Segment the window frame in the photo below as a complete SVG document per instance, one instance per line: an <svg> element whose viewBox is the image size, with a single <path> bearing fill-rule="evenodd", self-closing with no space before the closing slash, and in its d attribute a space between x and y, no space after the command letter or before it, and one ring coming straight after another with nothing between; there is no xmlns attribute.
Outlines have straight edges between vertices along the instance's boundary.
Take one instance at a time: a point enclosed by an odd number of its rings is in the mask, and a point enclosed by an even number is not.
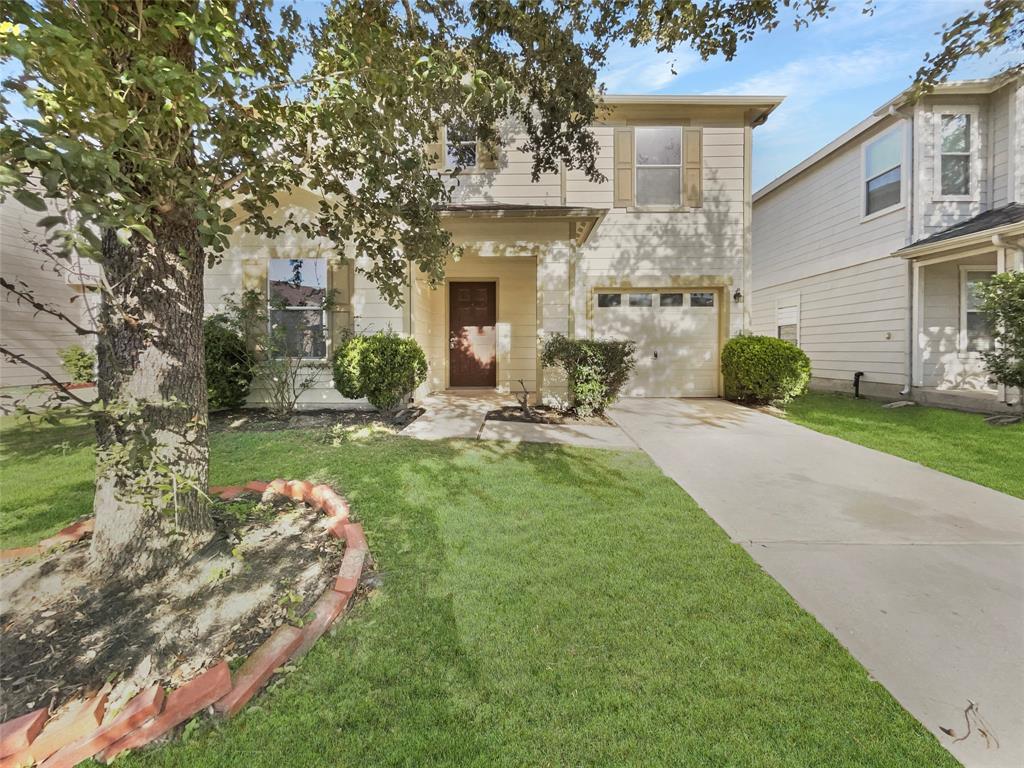
<svg viewBox="0 0 1024 768"><path fill-rule="evenodd" d="M266 277L267 333L273 334L273 320L272 311L315 311L318 307L307 305L295 305L275 306L272 302L271 277L270 264L275 261L291 262L297 260L286 258L269 258L267 262L267 273ZM322 316L322 323L324 330L324 341L325 353L323 357L308 357L304 356L295 358L303 362L320 363L330 360L332 351L331 343L330 313L324 301L319 308ZM303 261L321 261L324 265L324 284L325 297L330 297L332 293L330 260L324 257L298 257Z"/></svg>
<svg viewBox="0 0 1024 768"><path fill-rule="evenodd" d="M696 210L684 205L685 194L684 185L684 172L686 165L684 128L689 127L682 124L645 124L631 126L633 133L633 155L632 159L633 185L633 204L630 210L643 211L661 211L674 212L684 210ZM679 186L679 196L676 204L653 204L647 205L639 203L639 171L641 167L645 169L658 168L677 168L672 164L645 164L641 166L638 160L638 147L637 132L646 129L664 129L673 128L677 129L679 136L679 162L678 166Z"/></svg>
<svg viewBox="0 0 1024 768"><path fill-rule="evenodd" d="M975 358L981 358L981 351L969 349L967 318L968 312L976 312L980 310L967 310L967 298L968 274L973 273L988 273L992 275L996 274L998 270L995 266L983 265L959 265L959 297L960 301L959 314L958 343L958 351L960 355Z"/></svg>
<svg viewBox="0 0 1024 768"><path fill-rule="evenodd" d="M797 294L777 299L775 303L775 328L776 338L780 338L779 329L784 326L791 325L796 325L796 344L799 348L801 341L801 296ZM790 322L782 322L786 320Z"/></svg>
<svg viewBox="0 0 1024 768"><path fill-rule="evenodd" d="M456 166L450 163L448 149L450 145L448 138L449 130L449 126L443 126L441 131L442 137L441 143L443 154L442 168L447 171L453 170ZM460 166L463 172L476 172L479 168L480 152L479 139L475 139L469 140L454 142L460 145L474 144L474 161L473 165L467 166Z"/></svg>
<svg viewBox="0 0 1024 768"><path fill-rule="evenodd" d="M933 122L933 202L980 202L980 181L981 171L979 107L970 105L935 105L932 110ZM943 154L947 154L961 156L966 153L943 153L941 144L942 136L942 117L947 116L958 116L965 115L969 117L969 130L968 134L969 146L968 156L969 190L968 194L943 194L942 189L941 163Z"/></svg>
<svg viewBox="0 0 1024 768"><path fill-rule="evenodd" d="M905 121L901 122L882 131L860 144L860 204L861 222L869 221L905 207L907 192L907 178L903 169L906 164L907 152L907 131ZM900 198L898 202L884 208L868 213L868 197L867 186L870 181L890 172L896 168L900 168ZM888 167L869 177L867 173L867 159L869 147L895 133L899 135L900 157L898 164Z"/></svg>

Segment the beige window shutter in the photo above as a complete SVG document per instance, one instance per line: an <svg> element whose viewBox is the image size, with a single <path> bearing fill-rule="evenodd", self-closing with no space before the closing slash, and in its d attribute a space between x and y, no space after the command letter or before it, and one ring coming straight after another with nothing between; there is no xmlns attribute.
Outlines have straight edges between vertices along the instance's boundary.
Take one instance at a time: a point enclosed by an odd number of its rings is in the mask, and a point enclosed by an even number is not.
<svg viewBox="0 0 1024 768"><path fill-rule="evenodd" d="M424 153L428 159L430 168L434 170L442 170L444 166L445 154L445 128L442 126L437 129L435 136L435 141L426 144L424 148Z"/></svg>
<svg viewBox="0 0 1024 768"><path fill-rule="evenodd" d="M329 262L332 303L330 315L330 334L335 344L339 344L346 334L352 332L352 309L351 304L352 296L351 273L351 262L338 260Z"/></svg>
<svg viewBox="0 0 1024 768"><path fill-rule="evenodd" d="M242 261L242 287L244 291L256 291L262 294L266 294L267 290L268 268L268 260L263 258L249 258Z"/></svg>
<svg viewBox="0 0 1024 768"><path fill-rule="evenodd" d="M635 203L635 183L634 164L635 160L634 143L634 132L632 127L614 128L614 139L613 143L614 153L613 203L614 207L632 207Z"/></svg>
<svg viewBox="0 0 1024 768"><path fill-rule="evenodd" d="M702 207L703 185L702 128L696 127L684 127L684 134L683 203L684 207Z"/></svg>
<svg viewBox="0 0 1024 768"><path fill-rule="evenodd" d="M495 170L499 168L500 156L500 148L491 142L477 141L477 168L483 170Z"/></svg>

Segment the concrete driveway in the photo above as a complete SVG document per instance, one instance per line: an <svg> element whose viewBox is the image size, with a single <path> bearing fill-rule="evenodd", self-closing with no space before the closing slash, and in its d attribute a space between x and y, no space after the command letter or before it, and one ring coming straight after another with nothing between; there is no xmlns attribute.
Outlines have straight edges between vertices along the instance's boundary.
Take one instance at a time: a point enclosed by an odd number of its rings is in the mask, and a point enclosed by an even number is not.
<svg viewBox="0 0 1024 768"><path fill-rule="evenodd" d="M1024 501L843 440L826 436L766 414L718 400L622 400L610 413L620 426L739 543L812 614L847 647L860 662L966 766L1024 766ZM972 701L971 734L960 742L940 730L946 728L965 736L965 711ZM1006 471L1024 471L1024 458L1006 456Z"/></svg>

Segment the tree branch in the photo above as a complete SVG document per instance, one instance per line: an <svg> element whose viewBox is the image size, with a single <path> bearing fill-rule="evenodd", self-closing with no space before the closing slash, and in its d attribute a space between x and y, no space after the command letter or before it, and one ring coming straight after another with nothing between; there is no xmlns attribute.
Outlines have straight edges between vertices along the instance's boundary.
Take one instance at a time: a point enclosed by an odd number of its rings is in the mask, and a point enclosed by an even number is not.
<svg viewBox="0 0 1024 768"><path fill-rule="evenodd" d="M62 320L71 326L78 335L98 335L96 331L80 325L74 321L64 313L55 308L37 301L27 288L20 288L3 277L0 277L0 287L15 295L29 304L38 312L45 313Z"/></svg>
<svg viewBox="0 0 1024 768"><path fill-rule="evenodd" d="M45 369L27 359L24 355L16 353L0 345L0 352L11 362L24 365L33 369L39 373L52 384L69 397L81 405L86 406L90 405L91 403L77 396Z"/></svg>

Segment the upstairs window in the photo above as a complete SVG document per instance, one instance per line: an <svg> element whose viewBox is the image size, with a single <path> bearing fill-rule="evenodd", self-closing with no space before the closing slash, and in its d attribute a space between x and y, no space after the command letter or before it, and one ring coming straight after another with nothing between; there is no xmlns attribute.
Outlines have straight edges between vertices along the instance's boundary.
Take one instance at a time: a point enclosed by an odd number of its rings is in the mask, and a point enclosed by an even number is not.
<svg viewBox="0 0 1024 768"><path fill-rule="evenodd" d="M902 188L901 178L903 146L903 129L897 126L864 145L864 215L869 216L895 207L900 205Z"/></svg>
<svg viewBox="0 0 1024 768"><path fill-rule="evenodd" d="M682 193L682 132L680 127L635 127L636 165L636 205L641 206L656 206L677 207L681 205Z"/></svg>
<svg viewBox="0 0 1024 768"><path fill-rule="evenodd" d="M282 356L323 360L326 356L327 300L328 300L327 259L270 259L268 271L268 307L271 339L277 353Z"/></svg>
<svg viewBox="0 0 1024 768"><path fill-rule="evenodd" d="M445 154L447 167L471 168L477 166L477 154L478 150L475 130L450 127L445 130Z"/></svg>
<svg viewBox="0 0 1024 768"><path fill-rule="evenodd" d="M944 114L939 115L938 130L938 143L939 149L938 170L939 195L943 197L966 197L971 195L971 159L973 144L972 138L973 116L968 113Z"/></svg>

